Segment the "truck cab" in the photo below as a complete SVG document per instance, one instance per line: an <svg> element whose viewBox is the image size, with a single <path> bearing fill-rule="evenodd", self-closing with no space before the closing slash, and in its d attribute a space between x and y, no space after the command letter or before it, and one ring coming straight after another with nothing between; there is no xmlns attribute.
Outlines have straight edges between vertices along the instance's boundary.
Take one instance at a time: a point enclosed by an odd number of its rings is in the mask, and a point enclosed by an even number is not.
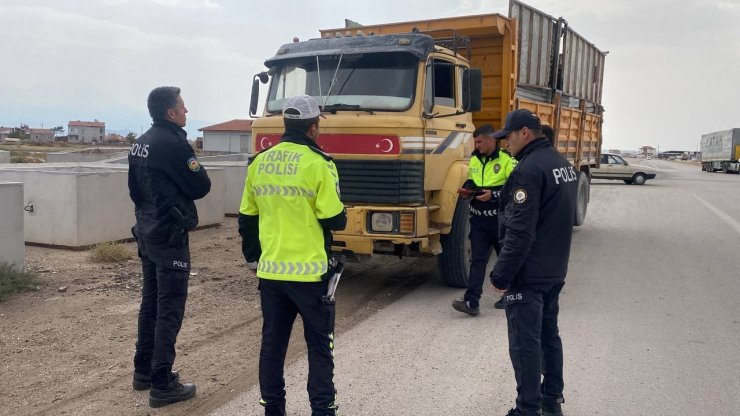
<svg viewBox="0 0 740 416"><path fill-rule="evenodd" d="M318 145L333 157L339 173L341 198L347 208L348 224L346 230L335 233L333 250L355 258L377 254L389 254L401 256L437 255L444 251L442 236L451 233L457 204L457 190L467 178L467 163L473 148L472 133L474 129L472 112L481 108L481 73L472 68L460 51L442 46L428 35L416 33L386 35L360 35L324 38L282 45L275 56L265 61L269 71L255 78L255 89L267 77L270 81L263 116L252 124L255 152L277 144L283 131L282 106L285 98L306 93L316 98L323 110ZM449 252L463 250L468 244L466 235L450 243ZM462 208L457 221L466 227L468 213ZM466 277L461 259L458 273ZM463 39L451 39L462 45Z"/></svg>

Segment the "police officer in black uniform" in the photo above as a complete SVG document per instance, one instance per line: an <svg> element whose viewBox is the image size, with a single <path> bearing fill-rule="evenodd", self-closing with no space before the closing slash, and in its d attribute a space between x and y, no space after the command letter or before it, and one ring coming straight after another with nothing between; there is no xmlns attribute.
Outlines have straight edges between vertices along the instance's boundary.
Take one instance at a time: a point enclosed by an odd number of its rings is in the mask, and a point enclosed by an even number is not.
<svg viewBox="0 0 740 416"><path fill-rule="evenodd" d="M574 167L557 152L543 135L540 122L536 115L524 108L508 113L504 128L493 135L499 138L506 137L512 154L518 162L500 194L501 202L500 222L503 239L502 248L491 275L493 286L498 293L505 290L504 299L508 324L509 350L517 384L516 406L507 415L562 415L563 391L563 352L557 324L559 295L564 284L568 264L576 205L577 177Z"/></svg>
<svg viewBox="0 0 740 416"><path fill-rule="evenodd" d="M194 201L208 194L211 184L205 168L201 166L186 138L186 108L178 87L160 87L151 91L148 98L148 108L153 121L152 127L137 139L130 150L128 183L130 196L135 205L136 225L131 230L137 242L143 270L142 297L138 320L138 336L134 361L133 389L138 390L150 389L149 406L158 407L189 399L195 395L196 385L179 383L179 374L171 372L175 357L175 343L182 324L187 294L190 265L188 231L197 225L198 217Z"/></svg>

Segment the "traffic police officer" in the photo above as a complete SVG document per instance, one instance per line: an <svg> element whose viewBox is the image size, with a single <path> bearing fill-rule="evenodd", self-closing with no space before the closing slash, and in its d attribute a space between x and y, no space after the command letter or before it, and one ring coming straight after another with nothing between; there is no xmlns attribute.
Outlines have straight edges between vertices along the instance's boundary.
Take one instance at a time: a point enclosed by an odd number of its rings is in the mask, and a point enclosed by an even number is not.
<svg viewBox="0 0 740 416"><path fill-rule="evenodd" d="M508 325L509 349L517 384L516 406L508 415L539 415L542 409L547 416L562 415L561 406L563 402L563 352L557 324L559 295L564 284L569 258L573 224L576 206L577 176L573 166L557 152L543 135L540 122L536 115L524 108L508 113L504 128L493 135L497 138L507 138L511 154L519 161L501 192L502 248L491 275L495 291L503 292Z"/></svg>
<svg viewBox="0 0 740 416"><path fill-rule="evenodd" d="M498 255L500 247L498 239L498 193L505 183L515 164L514 160L500 148L498 140L491 138L495 130L487 124L476 129L473 134L474 138L475 150L472 154L469 164L469 178L458 191L462 196L471 197L470 206L470 237L472 261L469 274L468 287L463 299L454 301L452 305L454 309L472 316L479 315L479 302L482 292L486 268L493 248ZM496 308L503 308L503 303L500 301L496 303Z"/></svg>
<svg viewBox="0 0 740 416"><path fill-rule="evenodd" d="M130 150L128 180L130 196L135 205L136 225L131 229L137 243L143 271L142 298L138 319L138 336L134 358L133 389L144 390L151 388L149 402L152 407L159 407L194 397L196 389L195 384L180 384L178 374L172 372L175 355L175 342L182 323L187 295L190 261L188 231L196 226L198 221L197 211L193 201L204 197L210 190L211 184L205 168L201 166L186 138L186 108L178 87L158 87L148 95L148 109L153 121L152 127L137 139Z"/></svg>
<svg viewBox="0 0 740 416"><path fill-rule="evenodd" d="M285 132L279 144L258 154L250 161L239 216L239 232L243 239L243 253L247 262L255 267L259 282L263 322L259 374L261 397L260 403L265 407L265 415L285 415L284 363L293 324L297 314L301 315L308 349L309 371L307 387L313 416L336 415L335 390L333 382L334 304L326 299L327 279L332 272L331 231L343 230L346 225L346 212L339 196L339 178L332 158L323 152L316 143L319 133L320 110L316 101L311 96L298 96L285 100L283 111Z"/></svg>

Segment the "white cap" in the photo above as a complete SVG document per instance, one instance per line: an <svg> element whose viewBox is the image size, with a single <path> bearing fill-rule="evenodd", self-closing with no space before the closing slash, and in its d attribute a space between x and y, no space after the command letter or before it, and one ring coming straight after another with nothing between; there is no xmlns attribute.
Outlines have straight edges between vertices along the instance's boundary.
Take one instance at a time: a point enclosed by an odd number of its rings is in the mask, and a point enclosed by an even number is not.
<svg viewBox="0 0 740 416"><path fill-rule="evenodd" d="M318 103L313 97L306 95L302 95L300 96L290 97L285 100L283 108L283 117L290 119L313 119L321 115ZM286 114L286 110L291 109L299 114Z"/></svg>

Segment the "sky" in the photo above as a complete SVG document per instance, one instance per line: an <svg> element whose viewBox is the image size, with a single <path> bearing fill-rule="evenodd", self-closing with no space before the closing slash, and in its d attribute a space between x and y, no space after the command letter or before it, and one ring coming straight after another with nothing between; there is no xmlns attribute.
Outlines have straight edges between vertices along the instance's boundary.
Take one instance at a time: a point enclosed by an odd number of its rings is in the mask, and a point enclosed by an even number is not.
<svg viewBox="0 0 740 416"><path fill-rule="evenodd" d="M265 69L262 63L296 35L302 40L318 37L318 29L343 27L345 17L365 25L486 13L508 14L508 0L385 0L361 1L313 0L273 2L242 0L0 0L0 125L13 126L24 123L34 127L66 126L69 120L104 120L109 131L146 131L151 121L146 110L146 96L152 88L162 85L178 85L189 111L187 129L192 140L198 128L237 118L248 118L252 75ZM740 0L532 0L524 2L555 17L564 17L575 30L607 54L602 104L605 108L604 149L635 149L646 144L664 150L697 150L701 134L740 126Z"/></svg>

